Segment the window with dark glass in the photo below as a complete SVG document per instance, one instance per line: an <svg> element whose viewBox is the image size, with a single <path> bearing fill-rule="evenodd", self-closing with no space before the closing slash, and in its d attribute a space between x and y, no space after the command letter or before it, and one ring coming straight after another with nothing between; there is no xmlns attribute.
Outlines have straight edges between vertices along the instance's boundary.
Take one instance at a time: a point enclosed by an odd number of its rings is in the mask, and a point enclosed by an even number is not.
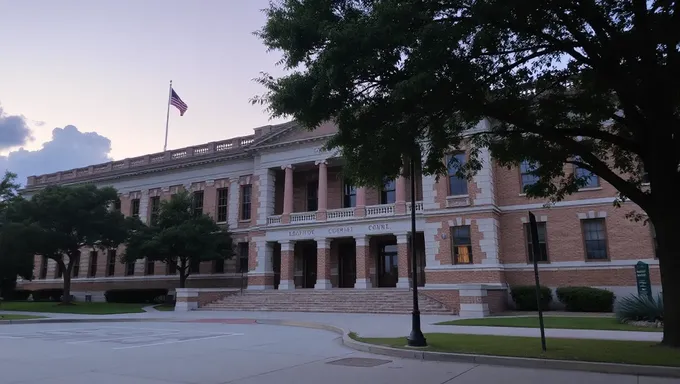
<svg viewBox="0 0 680 384"><path fill-rule="evenodd" d="M592 188L599 187L599 178L589 170L576 166L575 167L575 176L580 179L584 179L585 183L581 188Z"/></svg>
<svg viewBox="0 0 680 384"><path fill-rule="evenodd" d="M107 265L106 276L114 276L115 274L116 258L116 250L112 249L111 249L107 251Z"/></svg>
<svg viewBox="0 0 680 384"><path fill-rule="evenodd" d="M217 190L217 222L226 222L228 219L227 213L228 211L228 188L221 188Z"/></svg>
<svg viewBox="0 0 680 384"><path fill-rule="evenodd" d="M381 204L391 204L395 203L396 199L396 185L395 180L387 180L384 184L381 190Z"/></svg>
<svg viewBox="0 0 680 384"><path fill-rule="evenodd" d="M152 260L146 259L145 262L145 275L154 275L155 271L155 262Z"/></svg>
<svg viewBox="0 0 680 384"><path fill-rule="evenodd" d="M241 207L240 218L242 221L251 220L251 199L252 185L249 184L241 186Z"/></svg>
<svg viewBox="0 0 680 384"><path fill-rule="evenodd" d="M213 273L217 274L222 273L224 273L225 267L225 261L224 259L220 259L218 260L214 260L213 263Z"/></svg>
<svg viewBox="0 0 680 384"><path fill-rule="evenodd" d="M90 251L89 258L89 266L88 277L96 277L97 267L98 255L97 251L93 250L94 251Z"/></svg>
<svg viewBox="0 0 680 384"><path fill-rule="evenodd" d="M138 199L132 199L131 202L131 216L135 217L139 217L140 207L140 200Z"/></svg>
<svg viewBox="0 0 680 384"><path fill-rule="evenodd" d="M125 264L125 275L128 276L133 276L135 272L135 262L133 261L127 261Z"/></svg>
<svg viewBox="0 0 680 384"><path fill-rule="evenodd" d="M120 211L121 209L121 201L120 199L116 199L114 203L114 210L116 211Z"/></svg>
<svg viewBox="0 0 680 384"><path fill-rule="evenodd" d="M151 212L150 219L150 224L152 225L156 225L158 220L158 216L160 211L160 196L154 196L150 198L150 208Z"/></svg>
<svg viewBox="0 0 680 384"><path fill-rule="evenodd" d="M599 219L592 219L582 220L582 224L586 257L589 260L604 260L608 258L607 249L607 244L605 223L604 219L597 218Z"/></svg>
<svg viewBox="0 0 680 384"><path fill-rule="evenodd" d="M196 259L192 258L190 261L189 269L190 273L195 274L201 273L200 272L200 261Z"/></svg>
<svg viewBox="0 0 680 384"><path fill-rule="evenodd" d="M238 246L239 266L242 273L248 272L248 263L249 243L247 242L242 242L238 244Z"/></svg>
<svg viewBox="0 0 680 384"><path fill-rule="evenodd" d="M451 228L451 236L453 256L453 264L472 264L471 227L467 225L464 226L455 226Z"/></svg>
<svg viewBox="0 0 680 384"><path fill-rule="evenodd" d="M195 216L199 216L203 214L204 191L195 191L193 194L192 202L193 208L193 213Z"/></svg>
<svg viewBox="0 0 680 384"><path fill-rule="evenodd" d="M79 277L80 265L80 255L79 255L74 258L72 270L72 277L75 278Z"/></svg>
<svg viewBox="0 0 680 384"><path fill-rule="evenodd" d="M169 275L175 275L177 272L177 267L176 263L168 263L166 267L166 274Z"/></svg>
<svg viewBox="0 0 680 384"><path fill-rule="evenodd" d="M351 184L345 183L344 186L343 207L346 208L355 207L356 205L356 187L352 186Z"/></svg>
<svg viewBox="0 0 680 384"><path fill-rule="evenodd" d="M538 241L540 249L540 254L537 260L539 262L548 262L547 240L546 223L544 222L537 222ZM528 223L524 225L526 237L527 245L528 259L530 263L533 263L533 258L534 250L531 233L530 226Z"/></svg>
<svg viewBox="0 0 680 384"><path fill-rule="evenodd" d="M307 211L310 212L317 211L318 207L318 181L311 181L307 183L306 191Z"/></svg>
<svg viewBox="0 0 680 384"><path fill-rule="evenodd" d="M41 259L39 277L41 279L46 279L48 266L48 258L44 256L42 256Z"/></svg>
<svg viewBox="0 0 680 384"><path fill-rule="evenodd" d="M468 195L468 183L467 179L458 176L457 172L461 166L463 166L466 162L466 155L463 153L457 153L459 154L449 155L447 159L448 174L449 188L449 195L451 196Z"/></svg>
<svg viewBox="0 0 680 384"><path fill-rule="evenodd" d="M540 177L531 173L538 168L538 163L532 163L526 160L524 160L520 165L521 180L521 184L522 192L526 192L526 189L530 186L538 182Z"/></svg>

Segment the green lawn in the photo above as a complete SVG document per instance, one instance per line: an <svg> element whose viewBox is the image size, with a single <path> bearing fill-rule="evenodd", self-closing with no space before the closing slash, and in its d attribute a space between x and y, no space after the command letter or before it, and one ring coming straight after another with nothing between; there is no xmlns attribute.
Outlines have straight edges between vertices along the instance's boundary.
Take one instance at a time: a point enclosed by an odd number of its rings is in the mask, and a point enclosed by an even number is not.
<svg viewBox="0 0 680 384"><path fill-rule="evenodd" d="M174 311L174 305L170 305L162 304L154 307L156 310L161 311Z"/></svg>
<svg viewBox="0 0 680 384"><path fill-rule="evenodd" d="M429 346L423 350L471 354L569 360L614 363L680 367L680 350L672 349L649 342L570 339L547 339L547 352L543 355L539 338L500 336L453 334L442 334L434 333L425 335ZM353 338L362 342L399 348L406 348L406 338L362 338L352 334Z"/></svg>
<svg viewBox="0 0 680 384"><path fill-rule="evenodd" d="M37 319L44 318L46 317L40 316L23 315L7 314L0 314L0 320L16 320Z"/></svg>
<svg viewBox="0 0 680 384"><path fill-rule="evenodd" d="M545 328L568 329L611 330L628 331L661 332L662 328L640 327L619 323L614 317L579 317L557 316L544 317ZM486 317L488 318L454 320L438 323L435 325L485 326L539 328L539 321L537 317Z"/></svg>
<svg viewBox="0 0 680 384"><path fill-rule="evenodd" d="M3 302L0 306L0 310L13 311L56 313L83 314L99 314L103 315L108 314L140 313L145 312L141 309L147 304L126 304L116 303L94 302L84 303L86 302L77 302L72 305L61 305L57 302L36 302L27 301L23 302Z"/></svg>

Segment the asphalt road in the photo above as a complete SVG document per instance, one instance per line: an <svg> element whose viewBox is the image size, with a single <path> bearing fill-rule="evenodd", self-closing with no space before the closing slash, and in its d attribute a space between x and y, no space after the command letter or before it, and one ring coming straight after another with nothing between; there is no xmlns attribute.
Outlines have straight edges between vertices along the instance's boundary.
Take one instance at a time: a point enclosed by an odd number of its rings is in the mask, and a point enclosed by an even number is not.
<svg viewBox="0 0 680 384"><path fill-rule="evenodd" d="M565 371L556 371L474 365L470 364L427 362L366 354L341 346L338 335L320 330L257 324L246 320L224 319L215 321L99 323L0 325L0 384L184 384L188 383L203 384L235 383L242 384L368 383L459 384L475 383L532 384L596 384L672 384L675 379L646 378Z"/></svg>

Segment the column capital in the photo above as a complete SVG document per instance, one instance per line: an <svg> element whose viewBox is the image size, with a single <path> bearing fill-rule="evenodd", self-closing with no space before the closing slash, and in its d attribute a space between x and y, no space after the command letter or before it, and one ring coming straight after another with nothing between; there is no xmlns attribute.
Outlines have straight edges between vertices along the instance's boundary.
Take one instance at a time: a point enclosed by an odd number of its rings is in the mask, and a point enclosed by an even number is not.
<svg viewBox="0 0 680 384"><path fill-rule="evenodd" d="M408 243L408 233L404 232L400 233L396 233L395 235L397 239L397 244L404 244Z"/></svg>
<svg viewBox="0 0 680 384"><path fill-rule="evenodd" d="M315 238L314 240L316 241L317 245L317 249L326 249L330 248L330 244L331 240L330 238Z"/></svg>
<svg viewBox="0 0 680 384"><path fill-rule="evenodd" d="M356 246L365 246L369 245L369 241L370 241L369 237L366 235L362 235L360 236L354 236Z"/></svg>
<svg viewBox="0 0 680 384"><path fill-rule="evenodd" d="M290 169L294 169L294 166L292 164L288 164L286 165L282 165L281 168L283 170Z"/></svg>
<svg viewBox="0 0 680 384"><path fill-rule="evenodd" d="M315 165L327 165L327 160L325 159L321 159L323 160L319 160L315 161Z"/></svg>
<svg viewBox="0 0 680 384"><path fill-rule="evenodd" d="M279 240L279 242L281 246L281 251L293 251L294 249L294 247L295 241L291 240Z"/></svg>

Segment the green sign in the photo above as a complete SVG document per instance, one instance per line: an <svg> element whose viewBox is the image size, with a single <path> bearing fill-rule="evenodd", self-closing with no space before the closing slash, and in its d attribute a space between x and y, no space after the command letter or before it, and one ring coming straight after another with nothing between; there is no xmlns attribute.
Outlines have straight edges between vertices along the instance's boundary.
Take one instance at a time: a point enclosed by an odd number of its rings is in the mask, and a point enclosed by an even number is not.
<svg viewBox="0 0 680 384"><path fill-rule="evenodd" d="M650 277L649 268L649 264L639 261L635 266L635 271L637 287L638 294L641 296L645 295L651 298L652 296L652 291Z"/></svg>

